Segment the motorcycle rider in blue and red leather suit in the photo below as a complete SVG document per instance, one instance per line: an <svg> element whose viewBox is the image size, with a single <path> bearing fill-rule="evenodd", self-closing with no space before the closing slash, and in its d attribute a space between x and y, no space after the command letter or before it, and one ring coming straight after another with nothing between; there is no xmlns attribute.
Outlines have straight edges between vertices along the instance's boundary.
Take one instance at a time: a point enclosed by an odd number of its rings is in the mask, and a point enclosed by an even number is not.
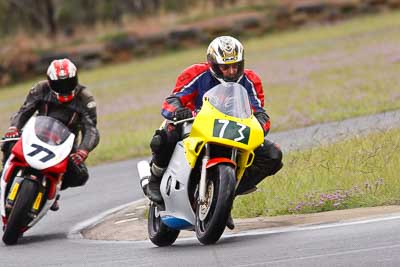
<svg viewBox="0 0 400 267"><path fill-rule="evenodd" d="M194 64L186 69L178 76L174 90L163 102L161 114L168 120L180 120L192 117L195 110L199 110L202 105L203 96L208 90L221 83L228 82L236 82L240 84L247 90L253 112L264 130L266 136L270 128L270 120L264 109L264 95L261 80L255 72L244 68L244 56L242 44L235 38L228 36L221 36L213 40L210 44L207 51L207 63ZM150 145L152 150L151 175L147 188L147 196L153 201L159 203L163 202L160 190L160 184L162 176L169 162L176 144L180 140L180 135L173 124L167 123L162 129L156 130ZM255 191L258 183L268 176L273 175L282 168L282 153L278 146L265 138L264 145L256 149L254 162L245 172L243 178L236 191L236 195L241 195ZM227 225L231 230L235 227L230 216Z"/></svg>

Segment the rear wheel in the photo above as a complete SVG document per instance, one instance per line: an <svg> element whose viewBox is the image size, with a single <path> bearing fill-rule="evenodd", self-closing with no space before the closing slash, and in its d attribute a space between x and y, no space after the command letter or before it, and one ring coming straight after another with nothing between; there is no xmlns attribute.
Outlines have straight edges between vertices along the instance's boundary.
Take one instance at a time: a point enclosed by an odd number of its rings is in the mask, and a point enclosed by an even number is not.
<svg viewBox="0 0 400 267"><path fill-rule="evenodd" d="M230 213L233 204L236 181L235 170L233 166L225 164L219 164L207 170L207 177L206 200L204 204L197 203L196 216L196 235L199 241L204 244L213 244L219 240L226 226L226 223Z"/></svg>
<svg viewBox="0 0 400 267"><path fill-rule="evenodd" d="M152 202L149 209L148 222L148 232L149 238L153 244L161 247L164 246L168 246L174 243L178 236L181 231L170 228L162 222L159 213L159 208L156 204Z"/></svg>
<svg viewBox="0 0 400 267"><path fill-rule="evenodd" d="M37 188L37 184L31 180L25 179L22 183L18 193L13 207L10 213L4 232L2 240L7 245L12 245L17 243L18 239L22 234L22 229L29 223L30 219L28 214L32 206L35 199Z"/></svg>

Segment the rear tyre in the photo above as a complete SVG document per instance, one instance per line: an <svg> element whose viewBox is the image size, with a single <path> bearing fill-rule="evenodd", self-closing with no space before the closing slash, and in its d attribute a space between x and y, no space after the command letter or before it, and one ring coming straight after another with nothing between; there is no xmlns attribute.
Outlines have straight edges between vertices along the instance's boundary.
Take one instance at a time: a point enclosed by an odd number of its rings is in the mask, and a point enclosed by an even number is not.
<svg viewBox="0 0 400 267"><path fill-rule="evenodd" d="M213 244L217 242L223 233L233 204L236 180L235 170L233 166L225 164L219 164L207 170L206 203L201 204L197 203L196 214L196 235L199 241L203 244Z"/></svg>
<svg viewBox="0 0 400 267"><path fill-rule="evenodd" d="M149 209L148 222L148 232L149 238L152 243L160 247L172 245L176 240L180 232L179 230L172 229L167 226L162 222L158 212L159 208L156 204L152 202Z"/></svg>
<svg viewBox="0 0 400 267"><path fill-rule="evenodd" d="M22 234L22 228L26 226L30 220L28 214L32 206L36 196L37 188L37 184L31 180L25 179L22 183L18 193L13 207L10 213L4 232L2 239L6 245L13 245L17 243L18 239Z"/></svg>

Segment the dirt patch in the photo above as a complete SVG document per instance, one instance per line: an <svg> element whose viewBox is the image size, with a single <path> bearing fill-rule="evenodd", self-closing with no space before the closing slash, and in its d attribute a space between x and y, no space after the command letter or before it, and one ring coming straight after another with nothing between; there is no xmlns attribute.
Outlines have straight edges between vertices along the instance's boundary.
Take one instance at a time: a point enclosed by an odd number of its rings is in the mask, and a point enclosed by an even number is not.
<svg viewBox="0 0 400 267"><path fill-rule="evenodd" d="M389 214L400 213L400 206L381 206L383 207L362 208L324 212L320 213L295 215L289 215L269 217L263 217L240 219L234 219L236 228L233 231L226 229L226 233L242 233L246 231L258 229L268 229L280 227L307 225L314 225L331 223L352 220L359 220L367 218L371 218ZM135 241L148 240L147 229L147 221L145 218L145 211L148 204L147 200L142 200L119 211L106 217L100 223L80 231L85 239L100 240ZM181 231L179 238L190 237L195 236L195 233L190 231Z"/></svg>

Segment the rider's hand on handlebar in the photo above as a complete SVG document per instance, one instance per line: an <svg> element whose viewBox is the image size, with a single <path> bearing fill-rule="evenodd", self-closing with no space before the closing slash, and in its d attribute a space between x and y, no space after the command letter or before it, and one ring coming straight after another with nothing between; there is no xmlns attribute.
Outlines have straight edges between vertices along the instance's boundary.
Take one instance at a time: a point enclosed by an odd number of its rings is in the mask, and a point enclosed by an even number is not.
<svg viewBox="0 0 400 267"><path fill-rule="evenodd" d="M70 155L71 159L73 160L76 165L79 165L85 161L88 155L88 151L80 149L79 148L76 152Z"/></svg>
<svg viewBox="0 0 400 267"><path fill-rule="evenodd" d="M4 137L5 139L12 138L18 138L20 136L20 132L17 127L11 126L5 134Z"/></svg>
<svg viewBox="0 0 400 267"><path fill-rule="evenodd" d="M177 108L174 114L174 120L177 121L183 120L185 119L192 118L193 116L191 109L190 109L186 107L179 107L181 108Z"/></svg>

